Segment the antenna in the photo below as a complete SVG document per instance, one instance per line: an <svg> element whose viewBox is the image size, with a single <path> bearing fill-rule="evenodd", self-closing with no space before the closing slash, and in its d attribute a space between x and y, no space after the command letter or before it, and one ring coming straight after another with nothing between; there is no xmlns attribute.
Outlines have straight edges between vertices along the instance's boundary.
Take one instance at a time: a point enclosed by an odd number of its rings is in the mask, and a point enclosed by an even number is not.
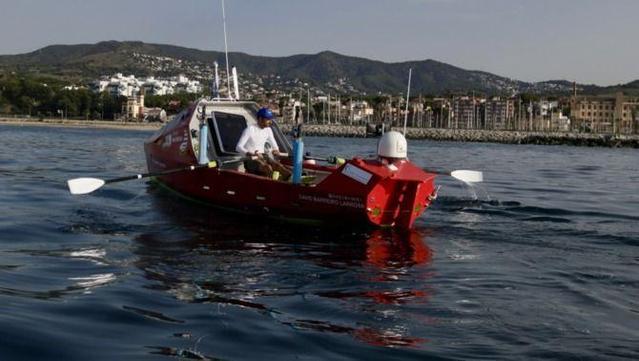
<svg viewBox="0 0 639 361"><path fill-rule="evenodd" d="M220 87L219 80L219 74L218 70L219 66L217 61L215 61L214 64L214 70L215 74L214 81L213 87L214 85L213 94L214 98L219 98L220 94L219 93L219 85Z"/></svg>
<svg viewBox="0 0 639 361"><path fill-rule="evenodd" d="M331 124L331 98L330 93L329 91L328 98L328 124Z"/></svg>
<svg viewBox="0 0 639 361"><path fill-rule="evenodd" d="M341 124L341 97L342 96L338 95L338 101L337 118L337 124Z"/></svg>
<svg viewBox="0 0 639 361"><path fill-rule="evenodd" d="M307 88L307 118L306 120L309 124L310 122L310 110L311 106L310 93L310 88Z"/></svg>
<svg viewBox="0 0 639 361"><path fill-rule="evenodd" d="M227 84L228 94L230 98L232 98L230 80L229 61L228 54L228 50L227 31L226 26L225 5L225 1L223 0L222 1L223 24L224 34L225 52L226 66Z"/></svg>
<svg viewBox="0 0 639 361"><path fill-rule="evenodd" d="M403 133L404 137L406 135L406 131L408 116L409 103L410 95L411 82L412 74L412 68L409 68L409 72L408 83L407 91L406 108L404 122Z"/></svg>
<svg viewBox="0 0 639 361"><path fill-rule="evenodd" d="M240 98L239 87L238 75L237 72L236 67L233 67L232 69L232 73L234 85L235 100L238 100L238 102Z"/></svg>

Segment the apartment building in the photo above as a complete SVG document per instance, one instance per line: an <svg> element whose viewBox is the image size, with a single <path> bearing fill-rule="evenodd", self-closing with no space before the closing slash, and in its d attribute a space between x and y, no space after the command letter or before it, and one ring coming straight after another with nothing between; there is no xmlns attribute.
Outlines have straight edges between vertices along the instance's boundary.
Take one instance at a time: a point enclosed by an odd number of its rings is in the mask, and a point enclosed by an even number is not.
<svg viewBox="0 0 639 361"><path fill-rule="evenodd" d="M143 78L138 79L134 75L124 76L121 72L111 77L104 76L100 79L94 81L90 83L90 89L96 93L107 92L113 96L121 96L130 97L140 93L142 90L148 95L166 95L183 92L184 93L199 93L203 90L200 82L196 80L191 80L183 75L181 75L167 79L157 79L153 77Z"/></svg>
<svg viewBox="0 0 639 361"><path fill-rule="evenodd" d="M481 102L477 99L473 97L464 96L462 97L453 97L452 104L452 122L451 127L457 129L480 129L481 115L480 108Z"/></svg>
<svg viewBox="0 0 639 361"><path fill-rule="evenodd" d="M573 96L571 99L571 114L573 130L607 133L636 134L638 132L639 112L639 98L635 98L627 97L620 92L613 96Z"/></svg>
<svg viewBox="0 0 639 361"><path fill-rule="evenodd" d="M360 123L371 118L374 114L374 108L369 105L367 101L359 100L351 100L347 105L349 112L350 121L353 123Z"/></svg>
<svg viewBox="0 0 639 361"><path fill-rule="evenodd" d="M483 117L482 121L483 129L498 130L511 129L515 115L515 103L513 99L506 99L499 97L495 97L486 100L483 104Z"/></svg>

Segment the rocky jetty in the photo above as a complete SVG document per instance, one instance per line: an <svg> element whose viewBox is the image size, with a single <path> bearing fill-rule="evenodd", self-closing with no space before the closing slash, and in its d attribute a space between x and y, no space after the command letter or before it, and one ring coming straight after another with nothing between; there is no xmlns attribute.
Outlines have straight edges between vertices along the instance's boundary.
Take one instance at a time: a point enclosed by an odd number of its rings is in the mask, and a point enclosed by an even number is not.
<svg viewBox="0 0 639 361"><path fill-rule="evenodd" d="M564 132L539 132L505 131L465 130L407 128L406 137L410 139L424 139L440 141L483 142L514 144L565 145L584 146L617 147L624 147L639 148L639 135L618 135ZM332 125L320 125L306 124L303 129L305 135L314 136L345 137L367 137L365 126ZM282 125L283 132L291 131L292 125Z"/></svg>
<svg viewBox="0 0 639 361"><path fill-rule="evenodd" d="M500 131L470 130L461 130L413 128L407 128L406 137L410 139L422 139L440 141L475 142L482 142L516 144L563 145L585 146L639 148L639 135L619 135L561 132L548 133L544 132ZM83 120L42 119L24 118L6 118L0 117L0 124L25 125L58 126L95 128L115 128L145 130L155 130L161 127L163 123L146 123L111 121ZM304 124L304 135L315 136L342 137L367 137L365 126L331 125ZM279 126L286 134L292 130L292 124L283 124Z"/></svg>

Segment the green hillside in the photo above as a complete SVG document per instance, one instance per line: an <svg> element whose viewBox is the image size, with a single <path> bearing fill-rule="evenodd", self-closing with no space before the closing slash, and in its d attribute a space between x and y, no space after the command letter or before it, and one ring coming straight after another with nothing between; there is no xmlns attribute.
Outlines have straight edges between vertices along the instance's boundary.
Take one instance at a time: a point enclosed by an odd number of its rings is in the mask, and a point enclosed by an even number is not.
<svg viewBox="0 0 639 361"><path fill-rule="evenodd" d="M379 92L390 93L405 91L408 69L413 67L413 91L426 94L442 94L452 92L482 92L490 94L512 94L518 92L549 93L569 93L573 87L570 82L560 80L538 83L527 83L484 72L467 70L433 60L428 60L398 63L387 63L361 58L341 55L333 52L326 51L317 54L282 57L270 57L254 56L243 53L230 53L230 62L243 74L250 73L260 76L275 74L287 79L299 79L312 85L319 86L342 79L357 89L374 95ZM65 45L53 45L25 54L0 56L0 71L11 71L49 76L75 81L87 81L103 75L118 73L131 73L139 76L154 75L164 75L174 70L159 71L133 55L141 54L148 58L158 57L169 58L186 62L196 71L204 66L209 66L215 61L224 65L224 54L220 52L199 50L169 45L109 41L95 44ZM616 87L579 86L584 92L596 94L610 92L620 89L627 92L636 92L639 87L639 80Z"/></svg>

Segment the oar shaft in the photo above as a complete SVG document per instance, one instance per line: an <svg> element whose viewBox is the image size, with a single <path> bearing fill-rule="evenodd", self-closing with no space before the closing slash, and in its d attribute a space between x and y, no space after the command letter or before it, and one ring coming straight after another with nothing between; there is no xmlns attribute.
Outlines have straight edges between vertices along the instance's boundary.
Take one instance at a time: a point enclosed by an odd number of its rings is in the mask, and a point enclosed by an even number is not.
<svg viewBox="0 0 639 361"><path fill-rule="evenodd" d="M330 157L318 157L308 156L304 156L304 159L314 160L319 161L321 161L333 164L340 164L340 165L345 162L345 160L341 158L332 156Z"/></svg>
<svg viewBox="0 0 639 361"><path fill-rule="evenodd" d="M193 165L186 167L157 172L146 173L129 176L122 177L106 180L105 179L105 184L115 183L120 182L137 179L159 176L167 175L181 172L210 167L209 164L204 164L200 165Z"/></svg>
<svg viewBox="0 0 639 361"><path fill-rule="evenodd" d="M163 171L146 173L129 176L122 177L105 180L104 183L107 184L120 182L151 177L161 176L176 173L188 171L192 171L197 169L208 168L215 168L220 166L220 165L237 162L245 160L247 158L239 158L241 159L230 160L222 162L212 161L205 164L200 164L192 165L180 168L172 169Z"/></svg>
<svg viewBox="0 0 639 361"><path fill-rule="evenodd" d="M79 178L68 180L67 183L71 194L89 194L107 184L115 183L150 177L159 176L205 168L215 168L220 165L216 161L212 161L205 164L197 164L179 168L156 172L146 173L104 180L96 178ZM242 160L231 160L220 163L223 164L236 162Z"/></svg>
<svg viewBox="0 0 639 361"><path fill-rule="evenodd" d="M422 168L423 171L429 173L440 175L445 175L449 176L451 175L451 171L439 170L434 170L430 169Z"/></svg>

